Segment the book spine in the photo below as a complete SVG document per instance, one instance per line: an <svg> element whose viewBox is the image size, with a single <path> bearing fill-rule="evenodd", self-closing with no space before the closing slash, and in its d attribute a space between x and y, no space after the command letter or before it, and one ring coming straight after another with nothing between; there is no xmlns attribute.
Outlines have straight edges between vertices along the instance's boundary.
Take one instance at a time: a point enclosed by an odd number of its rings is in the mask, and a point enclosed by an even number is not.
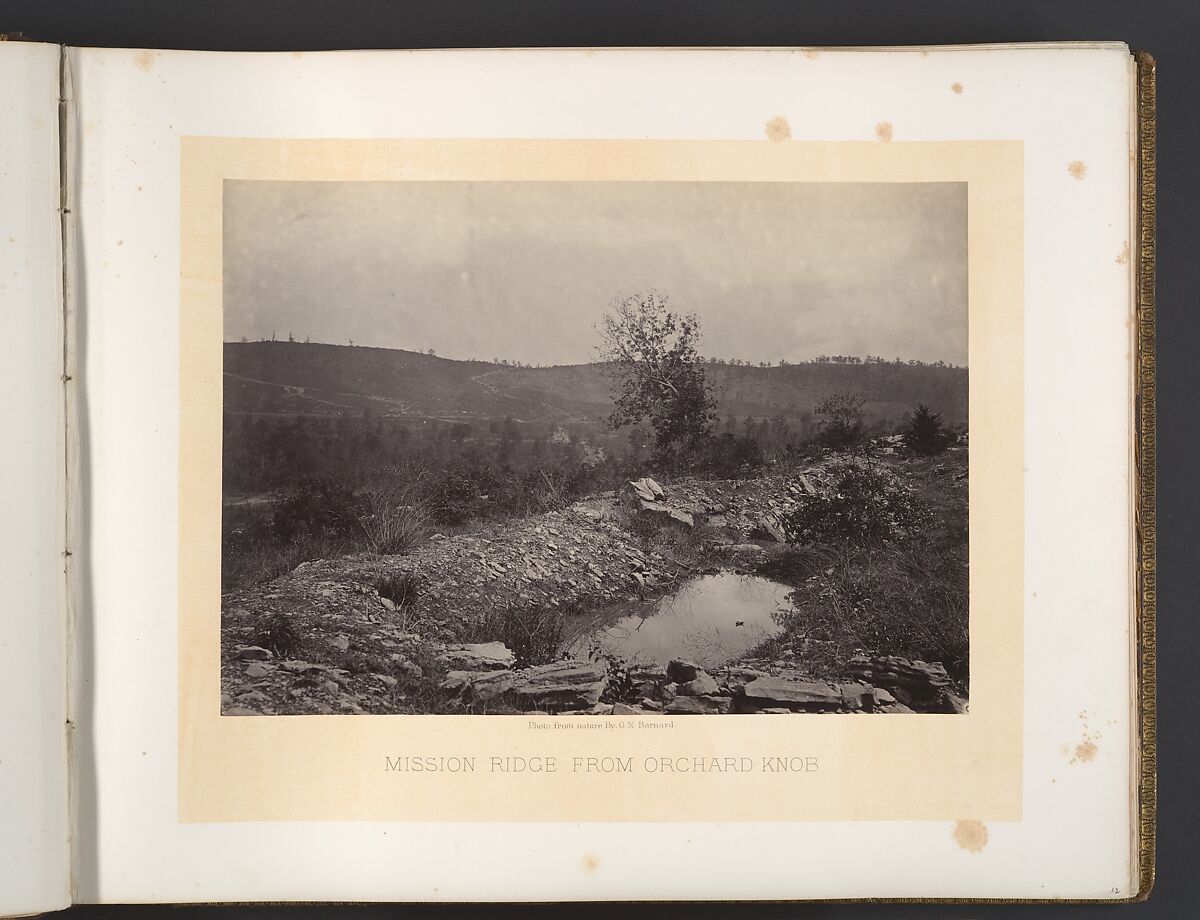
<svg viewBox="0 0 1200 920"><path fill-rule="evenodd" d="M1135 299L1137 328L1135 386L1135 469L1137 481L1135 508L1137 567L1137 712L1139 743L1137 758L1137 843L1138 901L1148 897L1155 880L1156 815L1157 807L1156 747L1156 325L1156 64L1151 54L1135 53L1137 72L1136 105L1137 154L1137 209L1135 279Z"/></svg>

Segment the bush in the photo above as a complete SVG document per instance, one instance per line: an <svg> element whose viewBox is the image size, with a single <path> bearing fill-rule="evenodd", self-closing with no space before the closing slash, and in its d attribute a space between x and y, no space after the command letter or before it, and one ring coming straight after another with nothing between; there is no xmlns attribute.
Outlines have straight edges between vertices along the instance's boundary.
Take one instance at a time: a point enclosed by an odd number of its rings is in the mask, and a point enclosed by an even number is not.
<svg viewBox="0 0 1200 920"><path fill-rule="evenodd" d="M428 533L432 515L418 496L418 484L392 481L374 484L364 490L358 522L370 552L380 555L396 555L408 552L424 541Z"/></svg>
<svg viewBox="0 0 1200 920"><path fill-rule="evenodd" d="M865 544L879 544L910 534L930 521L931 515L917 498L912 488L897 474L887 467L848 462L832 468L837 478L833 489L810 498L782 521L790 542L799 544L836 543L848 540Z"/></svg>
<svg viewBox="0 0 1200 920"><path fill-rule="evenodd" d="M297 492L279 501L274 512L273 525L275 537L282 544L304 537L344 535L357 531L363 505L348 485L334 480L310 480L301 481Z"/></svg>
<svg viewBox="0 0 1200 920"><path fill-rule="evenodd" d="M844 449L858 446L864 439L864 398L858 394L837 393L832 395L815 407L815 414L822 420L817 439L822 445L836 449Z"/></svg>
<svg viewBox="0 0 1200 920"><path fill-rule="evenodd" d="M945 426L940 415L932 411L929 406L922 403L918 405L911 418L905 426L902 434L904 442L908 447L919 454L931 455L943 452L956 438Z"/></svg>
<svg viewBox="0 0 1200 920"><path fill-rule="evenodd" d="M760 444L752 438L725 433L720 435L706 437L693 446L684 459L684 465L699 473L718 478L732 478L749 475L761 469L766 463Z"/></svg>

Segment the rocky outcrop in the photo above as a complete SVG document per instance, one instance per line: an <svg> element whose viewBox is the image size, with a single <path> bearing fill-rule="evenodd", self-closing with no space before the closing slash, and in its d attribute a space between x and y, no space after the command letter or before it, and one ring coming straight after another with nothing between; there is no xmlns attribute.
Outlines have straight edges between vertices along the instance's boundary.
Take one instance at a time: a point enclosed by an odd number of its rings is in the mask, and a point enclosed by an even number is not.
<svg viewBox="0 0 1200 920"><path fill-rule="evenodd" d="M955 703L950 697L951 680L942 663L929 663L892 656L856 656L845 666L845 674L858 681L890 691L901 704L922 711L956 711Z"/></svg>

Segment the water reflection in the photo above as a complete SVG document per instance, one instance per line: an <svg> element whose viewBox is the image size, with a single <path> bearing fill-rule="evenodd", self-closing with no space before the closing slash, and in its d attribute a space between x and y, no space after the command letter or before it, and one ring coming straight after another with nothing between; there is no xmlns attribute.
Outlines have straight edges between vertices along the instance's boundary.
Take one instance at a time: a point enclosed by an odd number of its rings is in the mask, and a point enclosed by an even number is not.
<svg viewBox="0 0 1200 920"><path fill-rule="evenodd" d="M664 665L673 658L687 658L706 668L713 668L741 655L781 630L780 614L791 610L788 587L761 577L722 572L690 579L674 592L650 604L623 604L598 613L589 628L569 645L568 651L575 656L615 655L629 662L656 662Z"/></svg>

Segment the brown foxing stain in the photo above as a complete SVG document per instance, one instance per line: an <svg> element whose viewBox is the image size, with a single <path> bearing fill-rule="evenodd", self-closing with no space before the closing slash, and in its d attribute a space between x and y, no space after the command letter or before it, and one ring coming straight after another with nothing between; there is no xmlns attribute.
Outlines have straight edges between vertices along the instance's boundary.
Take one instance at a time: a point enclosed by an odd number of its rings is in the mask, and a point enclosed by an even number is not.
<svg viewBox="0 0 1200 920"><path fill-rule="evenodd" d="M1121 253L1115 258L1115 262L1120 265L1124 265L1128 263L1130 259L1130 246L1127 240L1123 245Z"/></svg>
<svg viewBox="0 0 1200 920"><path fill-rule="evenodd" d="M299 60L304 56L304 52L299 50L295 50L291 52L291 56L295 59Z"/></svg>
<svg viewBox="0 0 1200 920"><path fill-rule="evenodd" d="M1086 177L1087 171L1087 166L1083 161L1077 160L1073 160L1067 166L1067 172L1075 179L1081 181Z"/></svg>
<svg viewBox="0 0 1200 920"><path fill-rule="evenodd" d="M765 131L768 140L775 142L788 141L791 137L790 125L784 116L778 116L766 122Z"/></svg>
<svg viewBox="0 0 1200 920"><path fill-rule="evenodd" d="M600 861L597 855L589 853L584 855L581 863L584 874L592 874L596 873L600 865Z"/></svg>
<svg viewBox="0 0 1200 920"><path fill-rule="evenodd" d="M819 52L813 49L805 49L802 53L806 59L813 60L819 57Z"/></svg>
<svg viewBox="0 0 1200 920"><path fill-rule="evenodd" d="M123 239L119 240L118 240L116 244L118 247L123 246Z"/></svg>
<svg viewBox="0 0 1200 920"><path fill-rule="evenodd" d="M886 121L875 124L875 135L878 140L884 142L888 142L892 140L893 134L893 127L891 123Z"/></svg>
<svg viewBox="0 0 1200 920"><path fill-rule="evenodd" d="M960 820L955 825L953 833L954 838L959 847L971 853L978 853L982 851L988 842L988 833L985 825L977 820Z"/></svg>
<svg viewBox="0 0 1200 920"><path fill-rule="evenodd" d="M144 72L149 73L155 65L156 59L156 54L148 50L141 50L134 57L134 65Z"/></svg>
<svg viewBox="0 0 1200 920"><path fill-rule="evenodd" d="M961 95L963 91L963 85L959 82L953 82L950 87L953 93L957 95Z"/></svg>
<svg viewBox="0 0 1200 920"><path fill-rule="evenodd" d="M1073 754L1067 762L1073 765L1077 763L1088 763L1095 760L1099 751L1097 743L1101 736L1101 732L1090 729L1088 722L1088 713L1085 709L1079 713L1079 718L1083 725L1083 735L1081 741L1073 747Z"/></svg>

